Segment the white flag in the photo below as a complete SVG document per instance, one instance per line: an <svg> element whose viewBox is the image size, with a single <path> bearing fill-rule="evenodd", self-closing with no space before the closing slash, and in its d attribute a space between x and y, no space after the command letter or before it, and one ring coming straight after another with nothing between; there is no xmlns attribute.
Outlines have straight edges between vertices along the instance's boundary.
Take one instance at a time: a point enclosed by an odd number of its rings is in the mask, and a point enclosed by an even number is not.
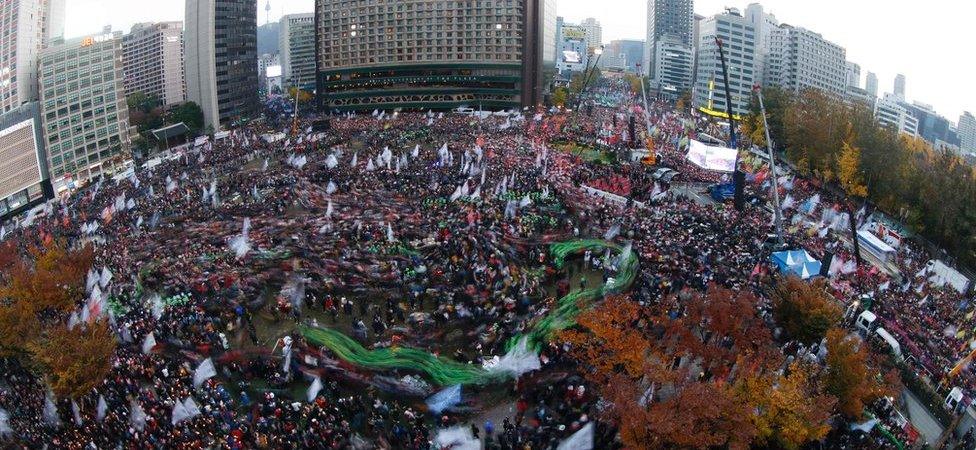
<svg viewBox="0 0 976 450"><path fill-rule="evenodd" d="M131 426L137 430L142 431L145 426L147 417L140 403L133 401L130 407L130 422Z"/></svg>
<svg viewBox="0 0 976 450"><path fill-rule="evenodd" d="M194 373L193 383L195 388L199 388L204 382L216 375L216 371L211 358L208 358L199 364Z"/></svg>
<svg viewBox="0 0 976 450"><path fill-rule="evenodd" d="M100 395L96 411L96 417L98 421L102 421L105 419L107 410L107 404L103 395Z"/></svg>
<svg viewBox="0 0 976 450"><path fill-rule="evenodd" d="M309 388L307 392L307 401L312 402L316 398L318 394L323 388L321 380L318 376L313 381Z"/></svg>
<svg viewBox="0 0 976 450"><path fill-rule="evenodd" d="M149 354L156 345L156 341L152 332L150 332L145 338L142 347L142 352L145 354Z"/></svg>

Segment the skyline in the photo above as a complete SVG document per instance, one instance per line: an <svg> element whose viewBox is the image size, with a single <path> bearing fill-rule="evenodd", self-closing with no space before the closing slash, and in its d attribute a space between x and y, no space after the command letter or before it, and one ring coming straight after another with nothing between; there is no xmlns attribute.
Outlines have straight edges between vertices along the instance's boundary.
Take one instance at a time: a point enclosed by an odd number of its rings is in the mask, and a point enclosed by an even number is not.
<svg viewBox="0 0 976 450"><path fill-rule="evenodd" d="M960 3L947 0L934 0L926 3L926 8L918 8L915 1L899 0L884 2L844 2L840 0L824 0L816 5L786 0L761 1L765 11L774 14L780 22L809 29L847 49L847 59L861 66L861 88L868 70L877 74L879 81L879 96L892 91L895 76L900 73L907 77L906 98L929 105L955 124L964 110L976 113L976 92L969 88L968 75L974 72L976 63L961 56L957 43L965 42L968 28L968 18L976 16L976 3ZM168 0L144 3L124 0L69 0L67 6L66 37L98 33L103 26L111 24L114 30L128 31L134 23L150 21L183 20L184 0ZM605 44L618 39L644 40L646 32L646 0L614 0L615 8L596 7L590 0L559 0L557 14L575 24L590 16L601 22ZM271 21L277 21L282 14L312 12L315 0L271 0ZM751 1L695 0L695 13L705 16L721 13L726 5L743 10ZM258 0L258 25L266 23L264 0ZM838 10L847 13L839 19L835 17ZM636 9L640 14L625 13Z"/></svg>

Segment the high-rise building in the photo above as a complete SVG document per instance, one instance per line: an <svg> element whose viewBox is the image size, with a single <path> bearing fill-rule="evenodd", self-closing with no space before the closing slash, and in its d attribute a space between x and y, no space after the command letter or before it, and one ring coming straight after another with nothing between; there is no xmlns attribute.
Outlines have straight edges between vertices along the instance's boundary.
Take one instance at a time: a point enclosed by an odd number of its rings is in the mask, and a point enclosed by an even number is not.
<svg viewBox="0 0 976 450"><path fill-rule="evenodd" d="M644 41L638 40L616 40L610 42L608 49L612 52L619 55L624 55L623 59L626 64L625 70L629 72L637 72L637 64L643 64L644 45Z"/></svg>
<svg viewBox="0 0 976 450"><path fill-rule="evenodd" d="M257 58L257 46L256 23L257 5L254 0L186 0L185 65L187 99L199 104L204 114L205 124L216 129L239 120L255 118L260 114L258 71L255 62Z"/></svg>
<svg viewBox="0 0 976 450"><path fill-rule="evenodd" d="M861 66L853 62L847 61L845 67L846 68L845 72L846 86L851 87L859 88L860 86Z"/></svg>
<svg viewBox="0 0 976 450"><path fill-rule="evenodd" d="M65 15L65 0L5 0L0 3L0 68L0 114L11 110L26 102L34 101L38 98L37 75L37 63L40 52L50 41L63 36Z"/></svg>
<svg viewBox="0 0 976 450"><path fill-rule="evenodd" d="M11 216L45 199L53 197L48 170L38 104L30 101L0 116L0 218Z"/></svg>
<svg viewBox="0 0 976 450"><path fill-rule="evenodd" d="M756 66L757 80L762 80L763 83L768 83L766 65L766 60L771 50L773 31L779 29L779 22L773 14L764 12L763 6L757 3L753 3L748 5L745 11L745 16L754 26L756 33L757 48L756 55Z"/></svg>
<svg viewBox="0 0 976 450"><path fill-rule="evenodd" d="M961 143L960 147L965 151L972 152L976 152L976 116L975 118L971 112L965 111L960 117L957 127L957 132Z"/></svg>
<svg viewBox="0 0 976 450"><path fill-rule="evenodd" d="M846 94L846 49L825 39L819 34L805 29L783 24L771 32L771 47L767 56L765 77L767 84L780 86L798 93L807 89L815 89L839 95Z"/></svg>
<svg viewBox="0 0 976 450"><path fill-rule="evenodd" d="M172 22L148 23L135 24L123 38L123 58L125 77L126 96L136 92L155 96L165 105L181 104L185 99L185 88L183 62L183 23L178 21Z"/></svg>
<svg viewBox="0 0 976 450"><path fill-rule="evenodd" d="M546 9L555 3L549 0L512 0L509 7L499 8L491 2L456 2L452 0L375 0L367 4L342 0L316 0L317 90L319 101L330 110L366 110L390 108L431 108L444 109L467 105L475 108L496 109L532 106L540 104L544 92L543 67L548 45L555 49L555 26L551 31L546 25L554 20Z"/></svg>
<svg viewBox="0 0 976 450"><path fill-rule="evenodd" d="M878 78L876 74L868 70L866 78L865 90L877 99L879 91Z"/></svg>
<svg viewBox="0 0 976 450"><path fill-rule="evenodd" d="M940 115L934 110L932 106L917 101L912 104L902 104L916 119L918 124L917 129L919 137L934 145L941 143L945 144L949 146L960 147L960 143L957 135L952 132L952 123L946 118Z"/></svg>
<svg viewBox="0 0 976 450"><path fill-rule="evenodd" d="M542 57L544 70L553 70L557 60L558 30L560 26L557 14L557 0L543 0L542 5L542 34L541 38L542 42ZM545 85L547 80L542 80Z"/></svg>
<svg viewBox="0 0 976 450"><path fill-rule="evenodd" d="M600 22L593 18L586 18L579 26L584 29L586 34L586 40L589 47L597 47L603 44L602 29Z"/></svg>
<svg viewBox="0 0 976 450"><path fill-rule="evenodd" d="M908 109L902 102L897 95L887 94L875 104L875 115L878 121L882 126L891 128L900 133L916 137L918 136L918 120Z"/></svg>
<svg viewBox="0 0 976 450"><path fill-rule="evenodd" d="M129 118L125 95L121 32L96 36L77 38L48 48L42 51L38 68L41 112L51 180L54 190L58 192L110 170L130 153Z"/></svg>
<svg viewBox="0 0 976 450"><path fill-rule="evenodd" d="M651 80L650 88L676 95L691 89L693 77L694 51L694 0L647 0L647 31L644 64L647 73Z"/></svg>
<svg viewBox="0 0 976 450"><path fill-rule="evenodd" d="M731 9L724 13L709 17L701 22L701 39L699 45L698 61L694 94L694 103L696 107L711 113L727 114L726 92L721 59L716 37L722 40L729 76L729 90L732 97L732 111L735 116L746 113L751 99L753 87L757 79L755 63L756 45L756 34L752 23L735 10Z"/></svg>
<svg viewBox="0 0 976 450"><path fill-rule="evenodd" d="M894 82L894 86L893 92L900 100L904 101L906 97L905 98L906 79L904 75L898 74L895 78Z"/></svg>
<svg viewBox="0 0 976 450"><path fill-rule="evenodd" d="M315 37L314 14L309 13L305 14L295 14L283 16L280 23L279 40L280 60L283 71L284 80L286 87L297 87L311 91L315 84Z"/></svg>

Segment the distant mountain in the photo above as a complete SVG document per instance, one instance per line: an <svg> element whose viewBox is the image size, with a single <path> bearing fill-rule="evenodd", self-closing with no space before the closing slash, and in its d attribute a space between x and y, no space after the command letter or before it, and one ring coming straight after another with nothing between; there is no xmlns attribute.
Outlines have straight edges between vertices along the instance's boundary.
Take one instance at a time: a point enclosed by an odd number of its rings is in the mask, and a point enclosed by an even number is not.
<svg viewBox="0 0 976 450"><path fill-rule="evenodd" d="M259 56L263 54L277 54L279 51L279 22L273 22L258 27L257 32L257 53Z"/></svg>

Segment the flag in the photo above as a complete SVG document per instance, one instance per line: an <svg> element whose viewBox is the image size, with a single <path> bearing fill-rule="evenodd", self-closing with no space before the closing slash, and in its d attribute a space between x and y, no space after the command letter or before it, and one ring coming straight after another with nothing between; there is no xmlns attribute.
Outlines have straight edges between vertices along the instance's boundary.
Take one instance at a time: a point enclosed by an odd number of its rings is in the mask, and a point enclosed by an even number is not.
<svg viewBox="0 0 976 450"><path fill-rule="evenodd" d="M323 388L321 380L318 376L313 381L309 388L307 392L307 401L312 402L316 398L318 394Z"/></svg>
<svg viewBox="0 0 976 450"><path fill-rule="evenodd" d="M107 409L107 404L103 395L100 395L99 398L96 410L96 417L98 421L103 421L106 415Z"/></svg>
<svg viewBox="0 0 976 450"><path fill-rule="evenodd" d="M436 415L458 404L462 401L461 392L461 385L455 385L442 390L429 397L426 401L426 403L430 412Z"/></svg>
<svg viewBox="0 0 976 450"><path fill-rule="evenodd" d="M194 373L193 383L195 388L199 388L204 382L216 375L216 371L211 358L208 358L199 364Z"/></svg>
<svg viewBox="0 0 976 450"><path fill-rule="evenodd" d="M149 354L153 349L156 345L156 341L152 332L150 332L145 338L142 347L142 352L145 354Z"/></svg>

